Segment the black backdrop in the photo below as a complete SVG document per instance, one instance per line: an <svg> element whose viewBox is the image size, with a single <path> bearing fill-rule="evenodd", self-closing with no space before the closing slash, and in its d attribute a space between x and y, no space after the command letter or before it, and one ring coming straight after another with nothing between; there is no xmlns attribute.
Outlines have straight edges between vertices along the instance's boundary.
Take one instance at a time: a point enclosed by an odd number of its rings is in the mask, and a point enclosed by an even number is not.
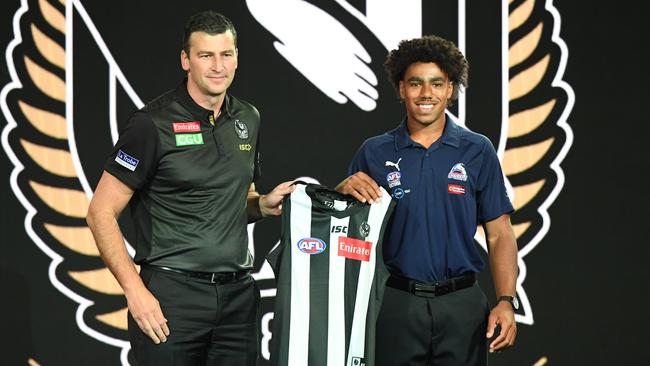
<svg viewBox="0 0 650 366"><path fill-rule="evenodd" d="M568 119L576 139L561 165L566 175L565 186L549 210L553 225L542 241L526 258L526 292L534 311L534 324L520 324L516 348L489 358L493 365L531 365L544 356L553 365L642 365L648 363L648 264L650 231L647 224L650 197L646 187L648 163L648 121L643 112L647 103L649 77L644 65L649 53L642 38L650 33L647 21L639 10L600 1L583 4L559 0L555 4L562 18L561 36L570 51L564 79L575 91L576 101ZM180 76L177 48L182 20L194 11L210 7L221 10L232 18L239 30L240 65L232 91L259 106L264 122L264 178L257 184L261 192L269 191L278 181L305 175L316 177L330 186L343 177L348 160L363 139L393 126L402 113L379 66L383 57L381 44L368 33L366 47L374 58L370 66L379 79L380 106L361 120L359 110L351 103L337 105L317 90L296 88L305 81L282 58L254 59L255 52L273 54L273 37L258 24L246 18L245 2L186 2L171 9L140 3L90 3L85 5L125 74L144 102L172 86ZM51 259L35 245L24 225L26 210L11 189L9 178L14 165L5 154L0 154L0 170L2 199L0 247L0 365L21 365L32 359L44 365L120 364L120 348L100 342L78 329L78 303L63 295L47 278ZM106 120L103 104L107 70L88 35L75 33L75 48L88 50L74 55L75 64L86 63L88 67L75 69L75 88L89 87L88 92L76 94L75 101L85 106L75 110L76 119L97 120L97 115ZM75 125L79 152L89 157L81 163L93 188L101 172L101 162L110 147L110 134L105 123ZM494 52L488 49L471 59L470 83L478 95L490 76L490 68L498 67ZM12 18L21 3L13 0L3 3L0 22L0 44L4 50L13 37ZM257 226L254 240L267 250L277 239L277 219ZM468 111L468 121L482 117L499 118L484 99L476 96L476 109ZM125 93L118 90L118 121L132 106ZM475 8L473 17L498 17L498 11ZM62 269L91 268L95 263L81 265L73 260L64 263ZM499 130L473 125L495 141ZM325 116L333 122L303 128L299 127ZM11 81L7 67L1 67L0 86ZM486 22L483 36L489 39L498 27ZM361 25L348 18L348 28L363 33ZM344 132L348 137L328 147L327 142ZM286 114L286 106L299 105L301 113ZM452 26L438 30L446 36L455 36ZM108 311L121 303L108 299ZM121 333L108 329L104 333L118 337ZM256 266L261 266L261 255L257 255ZM480 281L489 289L489 280Z"/></svg>

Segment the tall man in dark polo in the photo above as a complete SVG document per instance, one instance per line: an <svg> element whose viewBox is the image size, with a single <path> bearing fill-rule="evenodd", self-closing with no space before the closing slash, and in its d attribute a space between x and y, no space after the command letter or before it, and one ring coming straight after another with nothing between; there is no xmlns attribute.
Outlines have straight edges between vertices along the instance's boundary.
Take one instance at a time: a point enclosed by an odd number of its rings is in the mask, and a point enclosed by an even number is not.
<svg viewBox="0 0 650 366"><path fill-rule="evenodd" d="M188 77L174 89L160 96L131 116L106 164L90 205L87 220L103 259L124 290L129 310L129 334L136 362L143 365L254 365L257 359L259 344L257 323L259 291L251 276L252 258L248 250L247 224L267 216L280 215L282 198L293 190L289 182L282 183L266 195L257 194L254 182L260 174L259 157L259 136L260 116L254 106L227 93L237 67L237 35L233 24L220 13L208 11L191 16L186 25L180 62ZM135 229L135 259L129 257L117 219L128 203L131 210ZM139 275L133 261L142 267Z"/></svg>

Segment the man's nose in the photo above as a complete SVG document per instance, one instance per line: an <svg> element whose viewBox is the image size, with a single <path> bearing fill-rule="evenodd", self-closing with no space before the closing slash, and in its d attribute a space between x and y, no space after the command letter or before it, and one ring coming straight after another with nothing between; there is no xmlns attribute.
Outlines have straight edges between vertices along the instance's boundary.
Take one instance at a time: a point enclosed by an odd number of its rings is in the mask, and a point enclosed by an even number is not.
<svg viewBox="0 0 650 366"><path fill-rule="evenodd" d="M213 70L218 72L222 70L223 68L223 64L220 59L219 57L214 57L213 60L211 67Z"/></svg>
<svg viewBox="0 0 650 366"><path fill-rule="evenodd" d="M433 93L433 88L432 84L428 83L423 83L422 87L420 91L420 96L423 97L432 97Z"/></svg>

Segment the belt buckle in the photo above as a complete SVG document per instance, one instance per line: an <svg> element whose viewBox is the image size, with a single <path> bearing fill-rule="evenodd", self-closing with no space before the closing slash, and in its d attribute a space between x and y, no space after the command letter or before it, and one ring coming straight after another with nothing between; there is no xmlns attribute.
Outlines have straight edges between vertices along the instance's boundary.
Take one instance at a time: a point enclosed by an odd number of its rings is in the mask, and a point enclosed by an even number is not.
<svg viewBox="0 0 650 366"><path fill-rule="evenodd" d="M213 272L211 275L210 282L212 284L218 283L215 281L215 277L216 273Z"/></svg>
<svg viewBox="0 0 650 366"><path fill-rule="evenodd" d="M414 286L413 291L414 295L421 297L427 297L431 298L436 297L436 286L434 285L426 285L418 283L415 283Z"/></svg>
<svg viewBox="0 0 650 366"><path fill-rule="evenodd" d="M444 284L438 284L436 287L436 293L440 295L443 295L452 292L452 288L453 288L451 283L448 283Z"/></svg>

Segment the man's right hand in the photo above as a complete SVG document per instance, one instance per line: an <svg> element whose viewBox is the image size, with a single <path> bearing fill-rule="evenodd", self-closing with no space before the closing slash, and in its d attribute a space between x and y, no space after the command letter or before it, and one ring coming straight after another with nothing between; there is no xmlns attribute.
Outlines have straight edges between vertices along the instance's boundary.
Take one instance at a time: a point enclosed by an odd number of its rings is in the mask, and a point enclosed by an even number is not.
<svg viewBox="0 0 650 366"><path fill-rule="evenodd" d="M347 178L337 185L336 190L341 193L351 195L362 202L374 203L379 201L382 194L379 185L369 176L365 173L360 171Z"/></svg>
<svg viewBox="0 0 650 366"><path fill-rule="evenodd" d="M165 342L170 333L167 323L167 319L164 317L158 301L148 289L143 287L132 293L125 293L129 311L141 330L151 338L155 344Z"/></svg>

